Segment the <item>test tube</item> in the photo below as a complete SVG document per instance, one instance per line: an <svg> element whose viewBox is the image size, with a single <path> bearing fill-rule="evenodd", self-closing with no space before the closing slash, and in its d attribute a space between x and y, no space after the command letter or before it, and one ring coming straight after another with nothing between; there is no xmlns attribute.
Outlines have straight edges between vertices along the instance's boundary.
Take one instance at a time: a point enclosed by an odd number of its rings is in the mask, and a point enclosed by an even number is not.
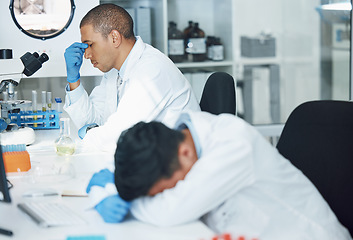
<svg viewBox="0 0 353 240"><path fill-rule="evenodd" d="M46 91L42 91L42 111L45 112L46 111L47 103L46 99L47 97Z"/></svg>
<svg viewBox="0 0 353 240"><path fill-rule="evenodd" d="M8 94L5 90L3 93L3 99L4 101L8 101L9 99Z"/></svg>
<svg viewBox="0 0 353 240"><path fill-rule="evenodd" d="M47 102L48 110L51 111L52 107L52 92L49 92L48 90L47 95Z"/></svg>
<svg viewBox="0 0 353 240"><path fill-rule="evenodd" d="M37 112L37 92L36 90L32 90L32 110L33 112Z"/></svg>
<svg viewBox="0 0 353 240"><path fill-rule="evenodd" d="M33 113L37 113L37 92L36 90L32 90L32 109ZM37 115L33 115L33 120L37 120ZM36 127L37 127L37 123L34 123L33 126Z"/></svg>
<svg viewBox="0 0 353 240"><path fill-rule="evenodd" d="M56 99L55 97L56 107L57 112L60 112L58 113L62 112L62 99L59 97L57 97Z"/></svg>
<svg viewBox="0 0 353 240"><path fill-rule="evenodd" d="M60 117L62 112L62 99L60 97L56 97L55 99L57 116Z"/></svg>

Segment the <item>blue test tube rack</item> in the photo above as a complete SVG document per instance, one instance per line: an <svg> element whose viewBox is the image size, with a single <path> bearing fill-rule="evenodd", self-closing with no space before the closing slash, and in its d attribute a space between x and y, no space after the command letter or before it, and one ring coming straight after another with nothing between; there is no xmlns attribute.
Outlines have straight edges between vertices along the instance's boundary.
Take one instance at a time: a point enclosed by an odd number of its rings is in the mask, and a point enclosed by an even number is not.
<svg viewBox="0 0 353 240"><path fill-rule="evenodd" d="M29 127L33 129L56 129L60 128L59 123L60 117L60 113L62 113L55 110L51 110L49 111L35 111L37 112L29 111L21 111L18 113L9 113L9 117L11 121L11 123L14 123L21 127ZM36 120L33 118L36 116Z"/></svg>

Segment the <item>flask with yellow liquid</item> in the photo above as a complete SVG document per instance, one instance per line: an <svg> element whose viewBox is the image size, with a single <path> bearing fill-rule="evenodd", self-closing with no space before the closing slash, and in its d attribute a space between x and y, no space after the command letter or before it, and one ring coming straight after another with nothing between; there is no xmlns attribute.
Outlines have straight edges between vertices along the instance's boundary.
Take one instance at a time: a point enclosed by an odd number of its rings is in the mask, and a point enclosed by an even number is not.
<svg viewBox="0 0 353 240"><path fill-rule="evenodd" d="M70 137L70 119L68 118L60 118L60 135L58 139L55 142L56 153L59 155L63 156L67 156L72 155L75 151L75 143Z"/></svg>

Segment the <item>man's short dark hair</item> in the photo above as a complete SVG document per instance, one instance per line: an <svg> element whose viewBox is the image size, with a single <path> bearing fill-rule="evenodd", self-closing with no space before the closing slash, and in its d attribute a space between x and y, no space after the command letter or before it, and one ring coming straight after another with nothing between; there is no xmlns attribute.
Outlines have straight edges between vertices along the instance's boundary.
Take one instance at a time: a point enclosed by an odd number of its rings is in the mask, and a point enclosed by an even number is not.
<svg viewBox="0 0 353 240"><path fill-rule="evenodd" d="M106 38L110 34L112 30L117 30L121 34L127 39L131 39L134 38L133 26L133 22L132 18L127 11L123 8L114 4L100 4L89 11L82 19L80 24L80 28L90 23L93 27L95 32L99 32Z"/></svg>
<svg viewBox="0 0 353 240"><path fill-rule="evenodd" d="M117 148L115 154L115 184L118 190L120 197L128 201L132 200L139 197L147 195L152 186L159 180L163 178L170 178L176 170L180 168L178 157L178 149L179 145L185 138L183 134L179 131L173 130L167 127L163 124L159 122L139 122L131 128L122 133L118 141Z"/></svg>

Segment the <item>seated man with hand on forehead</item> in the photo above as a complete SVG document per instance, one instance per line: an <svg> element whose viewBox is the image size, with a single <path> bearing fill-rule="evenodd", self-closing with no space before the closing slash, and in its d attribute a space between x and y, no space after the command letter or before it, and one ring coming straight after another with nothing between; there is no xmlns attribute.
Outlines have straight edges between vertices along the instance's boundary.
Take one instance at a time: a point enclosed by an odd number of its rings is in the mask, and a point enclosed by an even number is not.
<svg viewBox="0 0 353 240"><path fill-rule="evenodd" d="M110 182L114 180L118 193L105 199L97 205L100 212L109 212L110 216L118 222L130 211L133 216L142 221L159 226L169 226L187 223L201 218L216 233L229 232L235 236L240 235L258 238L262 240L291 239L295 240L302 239L352 239L349 233L339 222L335 215L313 184L271 145L251 126L239 118L228 114L214 115L203 112L184 112L180 116L172 130L159 122L139 123L126 131L120 136L115 155L115 174L96 174L92 179L90 184L104 186L107 181L96 181L101 176L110 176Z"/></svg>
<svg viewBox="0 0 353 240"><path fill-rule="evenodd" d="M116 146L116 142L122 131L140 121L149 121L154 120L164 122L173 121L171 113L178 113L184 110L200 111L200 108L191 86L185 77L172 61L164 54L150 45L143 42L142 37L134 35L132 18L125 9L114 4L107 3L98 5L89 11L83 18L80 24L81 42L74 43L66 49L64 56L66 63L68 84L65 89L66 95L64 109L79 130L79 135L82 139L86 150L95 150L109 152L113 157ZM89 96L81 83L80 69L84 58L90 59L93 67L98 69L104 74L99 85L95 87Z"/></svg>

